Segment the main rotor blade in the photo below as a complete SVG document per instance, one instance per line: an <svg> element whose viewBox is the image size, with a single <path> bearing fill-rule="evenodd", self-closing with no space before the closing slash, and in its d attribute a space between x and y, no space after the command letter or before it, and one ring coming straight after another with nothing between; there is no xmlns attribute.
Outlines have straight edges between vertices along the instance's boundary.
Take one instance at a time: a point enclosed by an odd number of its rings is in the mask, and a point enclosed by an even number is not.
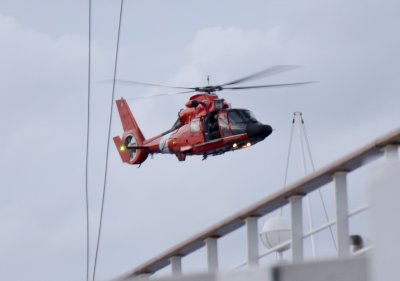
<svg viewBox="0 0 400 281"><path fill-rule="evenodd" d="M134 100L147 99L156 97L168 96L172 96L182 94L184 94L196 92L195 90L189 90L191 91L186 91L174 93L166 94L157 94L146 96L142 96L127 98L127 100Z"/></svg>
<svg viewBox="0 0 400 281"><path fill-rule="evenodd" d="M260 71L245 77L234 80L220 85L221 86L233 85L236 84L247 81L258 79L262 77L266 77L274 75L280 73L296 69L301 67L302 66L288 65L278 65Z"/></svg>
<svg viewBox="0 0 400 281"><path fill-rule="evenodd" d="M250 89L267 88L284 87L299 86L314 83L317 81L309 81L307 82L299 82L293 83L277 84L261 85L251 86L233 87L225 87L222 89L227 90L235 90Z"/></svg>
<svg viewBox="0 0 400 281"><path fill-rule="evenodd" d="M157 84L142 82L135 81L129 80L116 79L116 83L117 82L121 84L132 85L137 85L155 87L159 87L177 89L182 89L195 90L195 88L191 87L186 87L172 86Z"/></svg>

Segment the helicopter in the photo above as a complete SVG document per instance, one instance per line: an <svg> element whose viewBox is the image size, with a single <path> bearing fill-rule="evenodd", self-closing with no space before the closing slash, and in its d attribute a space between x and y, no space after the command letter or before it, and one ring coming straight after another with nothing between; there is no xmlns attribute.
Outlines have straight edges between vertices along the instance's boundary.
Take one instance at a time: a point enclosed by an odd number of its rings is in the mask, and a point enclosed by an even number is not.
<svg viewBox="0 0 400 281"><path fill-rule="evenodd" d="M120 98L115 101L123 128L123 136L114 136L113 140L121 158L124 163L135 165L140 165L151 155L160 153L165 154L174 154L179 161L185 161L187 156L196 155L203 156L203 161L209 156L221 155L226 152L247 148L267 138L273 131L271 126L258 121L250 110L231 107L224 98L220 98L216 93L223 90L238 90L283 87L306 85L314 82L303 82L247 86L236 86L237 84L291 70L299 67L288 65L277 65L239 79L217 85L209 85L201 87L179 87L125 80L116 80L118 83L167 88L180 89L186 90L175 94L197 93L186 102L185 107L179 111L177 120L170 129L156 136L146 139L136 121L126 99Z"/></svg>

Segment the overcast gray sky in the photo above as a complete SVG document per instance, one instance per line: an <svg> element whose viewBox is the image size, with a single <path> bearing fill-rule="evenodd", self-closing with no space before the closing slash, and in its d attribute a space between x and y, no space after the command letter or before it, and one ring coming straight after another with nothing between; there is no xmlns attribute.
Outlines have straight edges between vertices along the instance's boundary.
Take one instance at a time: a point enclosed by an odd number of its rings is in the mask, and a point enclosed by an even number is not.
<svg viewBox="0 0 400 281"><path fill-rule="evenodd" d="M97 276L102 280L116 276L223 218L282 187L292 112L303 111L316 166L320 167L385 133L399 126L400 82L398 69L400 64L400 40L398 34L400 4L396 0L378 1L318 1L314 0L248 1L125 1L118 78L148 82L187 86L204 85L208 73L212 83L225 82L276 64L304 65L303 69L262 80L258 83L293 82L315 80L316 84L295 88L220 93L235 107L251 109L260 121L271 125L275 130L269 138L249 149L201 161L201 157L190 157L184 162L178 162L175 156L157 156L146 161L140 169L122 164L116 151L111 147L109 167L109 182ZM1 0L0 5L0 152L0 277L5 280L85 280L85 243L84 182L86 126L87 32L87 1L68 0ZM112 78L119 6L119 1L93 0L93 75L90 155L91 237L95 239L103 177L111 85L97 82ZM129 102L146 138L169 128L189 96L176 97ZM116 96L130 98L164 91L135 87L117 86ZM113 117L112 136L123 133L118 117ZM302 175L294 165L290 174L290 182Z"/></svg>

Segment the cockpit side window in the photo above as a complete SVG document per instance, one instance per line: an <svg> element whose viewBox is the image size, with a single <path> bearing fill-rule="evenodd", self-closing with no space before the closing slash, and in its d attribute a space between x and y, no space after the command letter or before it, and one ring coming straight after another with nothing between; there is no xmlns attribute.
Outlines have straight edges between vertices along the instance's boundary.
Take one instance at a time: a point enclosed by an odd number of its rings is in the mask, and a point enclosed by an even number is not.
<svg viewBox="0 0 400 281"><path fill-rule="evenodd" d="M227 112L225 111L220 111L218 116L219 122L219 126L221 135L224 137L231 135L231 131L230 130L228 121Z"/></svg>
<svg viewBox="0 0 400 281"><path fill-rule="evenodd" d="M252 123L258 123L257 118L256 120L255 116L252 111L248 110L244 110L243 112L246 117L248 120L249 121Z"/></svg>
<svg viewBox="0 0 400 281"><path fill-rule="evenodd" d="M230 111L229 114L229 119L231 124L237 124L244 123L244 121L238 111Z"/></svg>
<svg viewBox="0 0 400 281"><path fill-rule="evenodd" d="M254 123L258 123L251 111L245 110L230 110L228 114L229 121L232 133L237 134L245 132L248 124Z"/></svg>

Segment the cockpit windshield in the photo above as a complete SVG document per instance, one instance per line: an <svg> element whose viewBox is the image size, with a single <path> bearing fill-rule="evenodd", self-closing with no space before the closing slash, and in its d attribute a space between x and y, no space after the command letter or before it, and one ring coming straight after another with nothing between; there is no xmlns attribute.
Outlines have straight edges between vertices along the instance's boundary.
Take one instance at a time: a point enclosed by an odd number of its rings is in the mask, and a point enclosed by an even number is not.
<svg viewBox="0 0 400 281"><path fill-rule="evenodd" d="M252 112L248 110L232 110L228 112L228 116L231 126L234 125L238 125L252 123L256 123L257 121L254 116Z"/></svg>
<svg viewBox="0 0 400 281"><path fill-rule="evenodd" d="M231 130L233 134L237 134L245 132L246 129L248 124L251 124L258 123L254 115L251 111L247 110L233 109L235 110L229 110L228 113L228 117L230 125Z"/></svg>
<svg viewBox="0 0 400 281"><path fill-rule="evenodd" d="M229 116L228 118L229 118L231 125L233 124L248 123L257 123L257 121L252 112L248 110L232 110L228 112Z"/></svg>

